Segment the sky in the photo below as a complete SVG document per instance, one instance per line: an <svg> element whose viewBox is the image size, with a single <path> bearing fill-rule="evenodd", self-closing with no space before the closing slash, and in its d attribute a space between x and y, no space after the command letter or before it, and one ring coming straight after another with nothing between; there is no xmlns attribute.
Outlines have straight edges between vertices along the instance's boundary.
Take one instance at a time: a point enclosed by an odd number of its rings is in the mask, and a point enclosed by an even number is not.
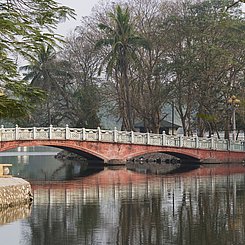
<svg viewBox="0 0 245 245"><path fill-rule="evenodd" d="M99 3L100 0L57 0L57 2L65 6L75 9L77 16L76 15L76 20L67 20L66 22L62 23L59 24L57 29L56 32L65 36L75 29L75 27L79 25L80 21L82 16L89 16L93 7L98 3Z"/></svg>

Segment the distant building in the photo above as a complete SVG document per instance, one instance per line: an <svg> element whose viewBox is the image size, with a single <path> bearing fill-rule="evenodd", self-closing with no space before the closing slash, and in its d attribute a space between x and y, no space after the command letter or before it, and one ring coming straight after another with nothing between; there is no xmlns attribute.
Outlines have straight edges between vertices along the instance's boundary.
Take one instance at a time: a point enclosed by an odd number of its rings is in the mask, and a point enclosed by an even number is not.
<svg viewBox="0 0 245 245"><path fill-rule="evenodd" d="M161 134L164 130L166 134L177 134L177 131L180 127L181 129L181 126L176 124L172 124L171 122L164 120L162 120L160 124L160 132ZM147 132L147 129L145 128L143 123L141 122L139 122L135 124L134 127L138 132Z"/></svg>
<svg viewBox="0 0 245 245"><path fill-rule="evenodd" d="M166 120L162 120L160 127L160 132L161 134L164 130L166 134L172 134L172 127L173 129L173 134L181 133L182 134L183 133L183 129L182 129L180 117L175 109L173 111L172 105L168 104L162 109L162 116L164 115ZM113 129L116 127L119 131L121 128L122 122L121 118L120 120L113 115L107 111L111 111L107 108L108 104L100 109L100 111L99 115L101 119L101 128L106 129ZM144 128L143 122L139 122L134 125L135 129L140 132L147 132L147 129ZM173 126L172 124L173 121Z"/></svg>

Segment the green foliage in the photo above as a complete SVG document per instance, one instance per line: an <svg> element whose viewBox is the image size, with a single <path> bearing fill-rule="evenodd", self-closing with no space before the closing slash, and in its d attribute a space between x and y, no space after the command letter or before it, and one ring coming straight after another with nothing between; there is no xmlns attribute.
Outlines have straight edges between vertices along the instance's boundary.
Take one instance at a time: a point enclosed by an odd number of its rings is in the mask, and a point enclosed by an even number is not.
<svg viewBox="0 0 245 245"><path fill-rule="evenodd" d="M29 81L31 81L31 85L35 87L38 87L48 92L49 92L54 88L56 87L55 80L51 77L54 73L55 69L55 65L56 53L55 49L49 45L45 44L41 44L37 50L36 49L34 55L28 58L29 64L24 66L20 67L20 70L23 71L24 75L24 80Z"/></svg>
<svg viewBox="0 0 245 245"><path fill-rule="evenodd" d="M0 99L0 118L4 118L9 120L12 119L17 119L25 116L31 112L35 103L39 103L44 99L44 95L43 91L37 89L23 82L9 82L6 86L6 94L2 93L1 92Z"/></svg>
<svg viewBox="0 0 245 245"><path fill-rule="evenodd" d="M59 56L50 45L44 44L39 46L39 48L29 60L29 64L21 68L25 73L25 79L28 79L32 85L43 89L47 96L43 102L35 106L35 112L31 114L30 118L26 121L26 125L48 126L49 125L63 125L68 124L72 127L86 127L95 128L99 126L98 109L99 94L97 86L95 82L96 80L93 76L96 70L93 66L97 67L95 59L92 55L88 45L84 48L82 39L78 40L80 41L71 39L67 41L63 52L59 52Z"/></svg>
<svg viewBox="0 0 245 245"><path fill-rule="evenodd" d="M87 84L79 87L81 88L77 90L76 90L73 95L74 102L78 106L72 109L77 112L74 119L75 125L77 127L82 127L97 128L100 124L100 120L98 116L98 112L99 104L98 106L99 96L99 92L98 87L94 84Z"/></svg>
<svg viewBox="0 0 245 245"><path fill-rule="evenodd" d="M15 87L27 85L21 81L21 78L18 72L18 65L16 61L20 55L23 58L30 58L32 53L37 50L40 44L47 43L54 45L56 40L60 40L60 37L50 32L53 28L55 28L58 22L66 17L74 17L74 10L63 6L59 6L58 2L51 0L3 0L0 4L0 61L0 79L2 90L4 90L6 97L9 94L14 94L10 91L6 91L14 88L13 83L21 83ZM12 97L10 101L17 99L15 106L21 105L22 102L17 98ZM24 112L25 106L20 107L20 111ZM13 115L15 113L7 113L6 116ZM21 93L22 101L25 95ZM10 104L8 103L7 107L11 110ZM17 110L13 106L13 112ZM4 113L1 113L2 117L4 117ZM9 87L8 83L12 83ZM30 89L26 86L26 90ZM5 100L7 104L9 100ZM31 94L27 94L28 97ZM39 93L38 90L36 95Z"/></svg>
<svg viewBox="0 0 245 245"><path fill-rule="evenodd" d="M108 15L111 21L110 25L102 23L98 24L99 29L105 34L105 37L101 39L96 42L95 46L98 50L104 47L110 47L106 57L105 57L101 67L100 72L103 67L103 65L107 64L106 72L110 76L115 68L119 69L122 73L125 68L126 64L130 60L134 60L138 57L135 56L135 48L140 47L149 48L149 43L135 31L130 18L130 13L128 8L122 9L120 5L115 6L115 12L109 12Z"/></svg>
<svg viewBox="0 0 245 245"><path fill-rule="evenodd" d="M0 70L0 80L4 82L10 79L16 79L17 71L16 63L13 56L20 55L26 57L30 56L33 51L37 50L39 45L45 43L49 43L54 44L57 39L58 41L60 37L50 32L44 32L45 28L50 31L55 28L58 22L67 16L74 17L74 12L73 10L63 6L59 6L58 3L52 0L40 0L36 1L32 0L25 1L19 0L14 0L6 1L1 1L0 8L0 24L1 28L0 33L0 54L1 60L5 60L7 62L1 63Z"/></svg>

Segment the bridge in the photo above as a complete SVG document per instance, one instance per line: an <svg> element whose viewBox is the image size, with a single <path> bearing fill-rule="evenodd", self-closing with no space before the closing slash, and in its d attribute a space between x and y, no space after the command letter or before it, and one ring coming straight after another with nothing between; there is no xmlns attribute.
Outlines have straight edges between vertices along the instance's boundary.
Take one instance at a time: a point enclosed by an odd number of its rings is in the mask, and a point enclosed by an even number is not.
<svg viewBox="0 0 245 245"><path fill-rule="evenodd" d="M43 127L21 128L17 126L13 128L0 127L0 151L4 151L19 147L28 146L48 146L55 147L77 153L89 159L98 160L108 163L120 164L138 156L150 153L165 153L179 158L184 162L217 163L232 163L245 161L245 146L244 141L236 141L223 139L219 139L215 137L207 138L201 138L196 136L188 137L181 135L166 135L164 131L162 134L143 133L123 131L119 131L115 128L114 130L103 130L99 128L93 129L61 127Z"/></svg>

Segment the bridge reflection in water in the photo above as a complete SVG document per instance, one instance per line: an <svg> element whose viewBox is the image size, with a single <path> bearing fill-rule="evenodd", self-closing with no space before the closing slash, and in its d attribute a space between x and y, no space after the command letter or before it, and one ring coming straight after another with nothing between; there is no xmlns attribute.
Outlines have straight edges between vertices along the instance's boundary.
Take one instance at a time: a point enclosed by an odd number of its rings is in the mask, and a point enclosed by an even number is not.
<svg viewBox="0 0 245 245"><path fill-rule="evenodd" d="M106 169L93 175L70 181L63 181L33 182L34 199L32 215L28 221L31 232L27 237L31 242L26 244L130 244L225 244L243 244L245 237L245 221L244 217L245 209L245 169L243 165L224 165L203 167L186 173L167 176L145 175L123 169L115 170Z"/></svg>

